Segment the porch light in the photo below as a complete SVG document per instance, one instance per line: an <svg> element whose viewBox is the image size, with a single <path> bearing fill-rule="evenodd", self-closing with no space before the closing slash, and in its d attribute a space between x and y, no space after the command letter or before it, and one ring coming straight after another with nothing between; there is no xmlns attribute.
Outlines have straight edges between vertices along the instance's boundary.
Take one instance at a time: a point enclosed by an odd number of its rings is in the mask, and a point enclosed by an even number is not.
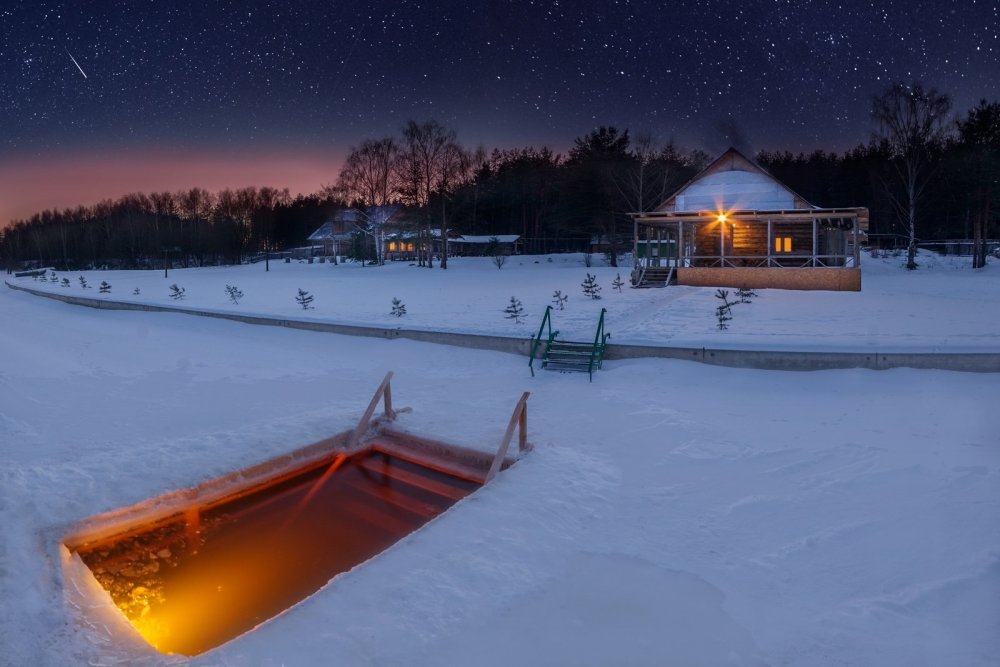
<svg viewBox="0 0 1000 667"><path fill-rule="evenodd" d="M721 212L717 217L717 221L720 223L725 223L727 219L727 216L725 212Z"/></svg>

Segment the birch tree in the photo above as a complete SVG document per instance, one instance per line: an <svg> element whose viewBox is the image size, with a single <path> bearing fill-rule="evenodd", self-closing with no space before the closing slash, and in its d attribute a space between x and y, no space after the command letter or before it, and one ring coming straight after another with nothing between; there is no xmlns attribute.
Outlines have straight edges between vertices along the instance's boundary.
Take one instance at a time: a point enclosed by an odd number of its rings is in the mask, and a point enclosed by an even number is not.
<svg viewBox="0 0 1000 667"><path fill-rule="evenodd" d="M948 127L948 114L952 105L950 97L933 88L926 90L920 82L909 84L893 83L880 95L873 97L871 115L878 124L880 138L886 141L891 151L891 177L885 184L886 191L898 216L904 221L909 237L906 268L911 270L918 268L915 261L917 238L918 207L927 190L936 167L935 156L943 141Z"/></svg>

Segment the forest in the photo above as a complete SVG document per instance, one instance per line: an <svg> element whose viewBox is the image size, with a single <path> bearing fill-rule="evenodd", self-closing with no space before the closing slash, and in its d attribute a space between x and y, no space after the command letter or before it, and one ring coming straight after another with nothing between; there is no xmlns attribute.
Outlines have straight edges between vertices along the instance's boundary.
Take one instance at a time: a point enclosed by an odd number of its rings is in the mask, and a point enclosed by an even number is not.
<svg viewBox="0 0 1000 667"><path fill-rule="evenodd" d="M288 191L266 186L209 192L198 187L178 192L131 193L89 206L42 211L0 229L0 257L6 269L46 265L62 270L94 268L155 268L167 261L178 267L242 263L268 252L306 246L308 236L341 207L371 207L400 203L406 212L405 232L419 239L460 235L520 234L524 253L541 253L588 250L599 239L615 266L620 252L631 247L632 224L627 213L651 210L717 156L614 126L602 126L576 139L564 156L545 147L489 150L464 146L454 131L432 120L406 123L399 135L366 140L349 150L340 173L317 193L292 197ZM879 131L845 153L768 151L747 155L812 204L823 207L864 206L870 208L870 234L895 234L913 251L917 243L943 239L969 239L974 242L973 269L984 265L988 239L1000 237L996 202L1000 201L1000 103L983 101L962 115L952 115L948 96L915 84L894 84L872 101L872 118ZM359 223L353 259L378 262L377 231ZM447 268L447 244L435 257ZM431 266L434 258L427 253L418 257L421 265ZM746 152L736 132L730 143Z"/></svg>

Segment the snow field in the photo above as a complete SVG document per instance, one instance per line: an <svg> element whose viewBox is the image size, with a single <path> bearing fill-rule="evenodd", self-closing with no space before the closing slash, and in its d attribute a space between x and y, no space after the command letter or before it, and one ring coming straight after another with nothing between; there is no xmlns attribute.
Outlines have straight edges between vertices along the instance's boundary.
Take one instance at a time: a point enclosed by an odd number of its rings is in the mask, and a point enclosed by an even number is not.
<svg viewBox="0 0 1000 667"><path fill-rule="evenodd" d="M528 428L535 451L483 489L383 554L332 581L324 590L245 636L190 662L197 665L351 664L714 665L994 664L1000 643L1000 441L991 408L1000 394L1000 375L910 370L791 373L729 369L679 361L642 359L608 362L590 385L583 376L544 372L531 379L522 357L397 340L353 338L168 314L93 310L3 289L0 293L0 519L0 665L169 664L178 660L117 645L86 613L63 604L57 541L75 521L229 472L353 426L385 372L394 369L393 403L415 408L398 421L403 428L493 451L521 391L530 390ZM609 291L615 269L596 268L605 299L585 304L575 288L588 270L580 264L518 266L456 261L448 271L297 264L180 271L135 273L145 299L174 282L187 288L186 305L226 309L223 286L235 283L248 295L237 309L293 316L297 286L316 294L315 309L305 315L366 324L387 315L394 295L408 304L401 326L434 326L439 319L462 331L532 335L553 288L572 295L562 323L590 330L602 305L614 324L687 301L713 325L711 289ZM864 276L874 303L915 316L919 346L949 328L966 344L976 335L996 346L989 305L996 276L942 267L911 275L883 262ZM767 292L747 307L773 327L778 312L798 310L806 330L812 314L827 313L825 345L851 346L859 313L820 304L828 294ZM520 327L502 318L512 291L535 318ZM118 299L130 275L94 272L88 282L110 281ZM940 281L968 298L933 297L925 292ZM893 346L896 325L880 320L879 345ZM732 340L745 342L736 312Z"/></svg>

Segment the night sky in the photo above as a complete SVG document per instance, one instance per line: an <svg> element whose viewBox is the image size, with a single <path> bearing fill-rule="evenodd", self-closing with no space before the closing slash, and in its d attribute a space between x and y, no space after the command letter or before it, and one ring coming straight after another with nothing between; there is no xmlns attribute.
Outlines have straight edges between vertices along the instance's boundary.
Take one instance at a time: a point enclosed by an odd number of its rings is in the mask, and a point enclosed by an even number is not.
<svg viewBox="0 0 1000 667"><path fill-rule="evenodd" d="M338 162L348 147L367 137L397 133L406 120L436 119L455 129L467 146L506 147L543 144L564 152L577 137L602 124L643 131L715 154L726 146L718 128L724 121L739 127L752 149L843 150L866 140L874 128L869 118L870 98L892 81L919 80L953 96L956 113L963 113L981 98L1000 99L1000 0L825 2L804 0L630 1L353 1L48 2L0 0L0 223L45 207L89 203L129 191L268 184L309 192L335 179Z"/></svg>

